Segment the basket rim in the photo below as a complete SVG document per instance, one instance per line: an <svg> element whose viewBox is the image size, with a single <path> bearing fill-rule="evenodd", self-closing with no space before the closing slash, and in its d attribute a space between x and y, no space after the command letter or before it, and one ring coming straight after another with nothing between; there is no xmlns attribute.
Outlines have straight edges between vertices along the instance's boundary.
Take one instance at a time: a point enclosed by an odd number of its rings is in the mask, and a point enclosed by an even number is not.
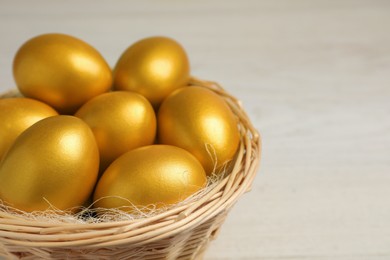
<svg viewBox="0 0 390 260"><path fill-rule="evenodd" d="M200 198L187 204L178 206L152 216L137 219L94 223L76 223L50 222L28 219L23 216L15 215L0 211L0 243L26 247L43 247L50 248L59 247L64 248L73 247L94 248L119 246L125 244L133 246L139 246L173 236L186 230L195 228L210 219L219 215L226 214L244 192L249 191L258 170L261 156L261 136L251 122L239 100L224 90L222 86L215 82L191 77L190 86L203 86L213 91L223 98L238 119L241 137L240 145L235 162L230 173ZM14 90L0 96L0 98L15 96Z"/></svg>

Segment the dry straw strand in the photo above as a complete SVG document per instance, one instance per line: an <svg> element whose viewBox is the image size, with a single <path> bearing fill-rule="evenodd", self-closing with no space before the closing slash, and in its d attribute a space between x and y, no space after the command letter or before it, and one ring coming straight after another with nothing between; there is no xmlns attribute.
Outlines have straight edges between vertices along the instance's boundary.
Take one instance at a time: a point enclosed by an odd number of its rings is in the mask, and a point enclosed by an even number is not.
<svg viewBox="0 0 390 260"><path fill-rule="evenodd" d="M241 142L237 156L222 178L216 180L202 193L194 199L189 199L175 206L144 217L135 218L119 211L109 213L106 220L92 218L88 220L78 216L66 215L53 221L53 212L42 215L25 213L9 208L0 202L0 258L11 259L144 259L201 259L211 240L215 239L230 209L237 201L242 194L250 190L253 181L258 170L261 151L261 141L260 136L247 115L240 101L228 93L216 82L202 80L194 77L190 80L190 85L201 86L212 90L224 99L238 119L241 136ZM21 96L16 90L0 95L0 98L5 98Z"/></svg>

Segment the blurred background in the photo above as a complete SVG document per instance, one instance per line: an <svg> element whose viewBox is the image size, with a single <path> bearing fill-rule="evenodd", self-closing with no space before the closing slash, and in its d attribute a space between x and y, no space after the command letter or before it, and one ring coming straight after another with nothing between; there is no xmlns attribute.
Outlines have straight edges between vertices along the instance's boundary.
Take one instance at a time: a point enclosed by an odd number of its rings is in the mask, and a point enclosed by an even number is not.
<svg viewBox="0 0 390 260"><path fill-rule="evenodd" d="M217 240L213 241L204 259L244 259L293 260L297 259L390 260L390 13L390 0L364 0L316 1L304 0L180 1L176 0L160 1L99 1L0 0L0 92L15 88L12 72L13 57L19 47L30 38L43 33L56 32L73 35L87 42L100 51L110 65L114 66L121 53L132 43L147 36L162 35L174 38L184 46L190 58L192 75L221 83L226 90L241 100L252 121L263 137L263 152L261 166L251 192L242 197L229 215Z"/></svg>

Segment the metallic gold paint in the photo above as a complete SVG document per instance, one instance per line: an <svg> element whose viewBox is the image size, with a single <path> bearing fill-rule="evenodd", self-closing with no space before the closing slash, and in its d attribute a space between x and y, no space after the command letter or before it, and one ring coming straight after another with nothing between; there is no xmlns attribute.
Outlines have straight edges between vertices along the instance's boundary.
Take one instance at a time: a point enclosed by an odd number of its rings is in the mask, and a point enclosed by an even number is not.
<svg viewBox="0 0 390 260"><path fill-rule="evenodd" d="M108 91L112 86L112 74L110 68L104 59L96 49L81 40L74 37L62 34L44 34L36 37L29 40L20 47L15 56L13 64L13 72L16 83L21 93L28 97L40 100L50 105L63 114L70 114L75 112L80 106L93 97Z"/></svg>
<svg viewBox="0 0 390 260"><path fill-rule="evenodd" d="M104 169L114 160L124 153L138 147L153 144L156 134L156 116L153 108L146 98L134 92L120 91L111 92L103 94L92 99L81 107L75 115L80 118L88 124L92 130L94 134L99 148L101 164L101 168Z"/></svg>
<svg viewBox="0 0 390 260"><path fill-rule="evenodd" d="M62 210L82 205L85 200L90 196L97 180L99 161L98 149L91 130L81 119L71 116L54 116L42 120L30 127L19 136L0 164L0 198L7 204L16 208L29 212L37 210L46 210L50 205Z"/></svg>
<svg viewBox="0 0 390 260"><path fill-rule="evenodd" d="M204 169L195 157L183 149L177 147L165 145L152 145L135 149L124 154L112 163L103 175L99 181L94 195L94 199L97 207L108 208L117 208L125 206L131 207L132 205L141 206L148 206L153 204L158 208L181 201L203 188L207 181ZM129 212L133 208L127 208Z"/></svg>
<svg viewBox="0 0 390 260"><path fill-rule="evenodd" d="M224 164L233 159L239 145L240 137L236 118L226 103L222 98L212 91L202 87L193 86L177 90L170 95L162 104L157 115L158 121L158 139L160 143L178 146L192 153L202 164L209 176L213 171L215 165L218 170ZM216 162L211 158L215 156Z"/></svg>
<svg viewBox="0 0 390 260"><path fill-rule="evenodd" d="M22 132L35 123L42 119L52 116L58 115L58 113L51 107L46 104L39 101L27 98L4 98L0 100L0 161L7 151L11 146L15 140Z"/></svg>
<svg viewBox="0 0 390 260"><path fill-rule="evenodd" d="M186 53L182 46L174 40L166 37L150 37L139 41L130 46L121 56L116 65L114 71L114 88L118 90L123 90L134 91L146 97L152 104L156 109L164 98L176 89L187 85L189 80L190 67L188 58Z"/></svg>

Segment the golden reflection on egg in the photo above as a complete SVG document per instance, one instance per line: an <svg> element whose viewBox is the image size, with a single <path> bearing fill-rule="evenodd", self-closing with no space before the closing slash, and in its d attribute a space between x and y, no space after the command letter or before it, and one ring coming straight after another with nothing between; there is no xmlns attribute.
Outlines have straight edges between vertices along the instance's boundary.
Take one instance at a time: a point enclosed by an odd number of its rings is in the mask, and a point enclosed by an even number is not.
<svg viewBox="0 0 390 260"><path fill-rule="evenodd" d="M184 49L179 43L172 39L167 37L150 37L141 40L135 43L125 50L119 59L114 70L114 89L121 90L134 91L141 94L147 98L156 109L159 106L163 99L176 89L187 85L189 80L190 66L188 58Z"/></svg>
<svg viewBox="0 0 390 260"><path fill-rule="evenodd" d="M0 164L0 199L8 205L28 212L53 208L63 210L80 206L86 201L91 194L97 180L99 165L99 152L93 134L89 127L81 119L71 116L54 116L40 120L23 132L16 140Z"/></svg>
<svg viewBox="0 0 390 260"><path fill-rule="evenodd" d="M95 206L102 208L118 208L130 212L134 212L136 205L141 211L144 207L159 208L177 203L185 199L205 187L207 181L205 172L201 164L195 157L185 150L174 146L164 145L151 145L132 150L126 153L113 162L105 172L99 181L94 194Z"/></svg>
<svg viewBox="0 0 390 260"><path fill-rule="evenodd" d="M202 164L208 174L220 172L222 166L232 160L239 146L240 138L238 127L238 122L234 115L224 100L215 93L210 90L203 87L193 86L177 90L165 99L160 108L158 114L158 139L160 143L178 146L192 153Z"/></svg>
<svg viewBox="0 0 390 260"><path fill-rule="evenodd" d="M51 107L46 104L36 100L25 98L19 97L21 98L4 98L0 99L0 161L7 151L11 146L15 140L22 132L35 123L42 119L52 116L58 115L58 113Z"/></svg>
<svg viewBox="0 0 390 260"><path fill-rule="evenodd" d="M75 115L85 121L91 128L95 136L99 149L102 169L104 169L119 156L128 151L138 147L152 144L154 142L156 133L156 117L153 108L146 98L136 93L124 91L113 91L115 92L106 93L94 98L82 106Z"/></svg>
<svg viewBox="0 0 390 260"><path fill-rule="evenodd" d="M53 34L45 34L34 37L23 44L16 53L13 64L13 73L17 86L21 93L28 97L40 100L50 105L63 114L69 114L73 113L83 104L90 99L109 90L112 86L112 74L109 66L99 52L90 45L79 39L69 35L52 33Z"/></svg>

